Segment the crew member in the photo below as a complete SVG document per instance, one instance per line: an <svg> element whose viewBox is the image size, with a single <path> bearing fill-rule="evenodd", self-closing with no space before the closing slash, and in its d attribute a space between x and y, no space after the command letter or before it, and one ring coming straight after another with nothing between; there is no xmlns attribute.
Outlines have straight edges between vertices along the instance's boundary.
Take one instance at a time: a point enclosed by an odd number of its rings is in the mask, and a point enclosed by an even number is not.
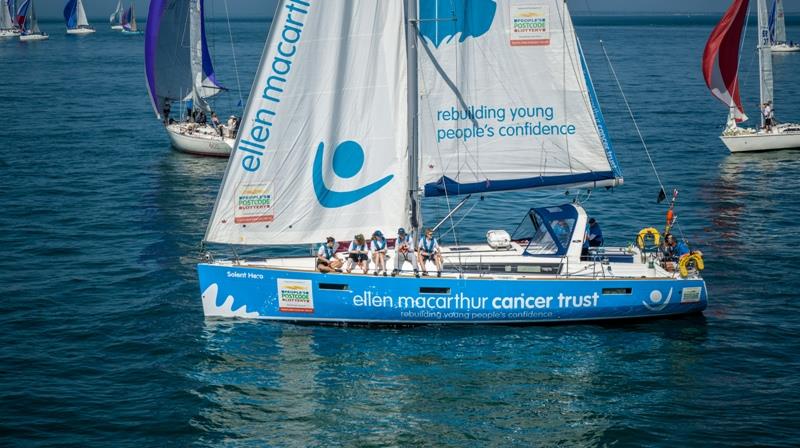
<svg viewBox="0 0 800 448"><path fill-rule="evenodd" d="M320 246L317 253L316 266L319 271L324 273L335 272L341 272L342 261L337 258L335 254L336 248L335 239L330 236L326 238L326 243L321 245Z"/></svg>
<svg viewBox="0 0 800 448"><path fill-rule="evenodd" d="M436 239L433 237L433 230L429 228L425 230L423 238L419 241L417 254L419 263L422 269L422 276L428 276L426 265L426 261L432 261L435 263L437 271L437 277L441 277L442 265L442 258L439 245Z"/></svg>

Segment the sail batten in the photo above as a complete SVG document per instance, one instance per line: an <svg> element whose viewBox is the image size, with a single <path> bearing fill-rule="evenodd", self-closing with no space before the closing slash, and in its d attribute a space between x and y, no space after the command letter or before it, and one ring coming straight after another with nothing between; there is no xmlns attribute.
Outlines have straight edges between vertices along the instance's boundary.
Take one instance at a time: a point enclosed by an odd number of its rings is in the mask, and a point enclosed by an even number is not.
<svg viewBox="0 0 800 448"><path fill-rule="evenodd" d="M335 2L318 0L281 0L278 5L233 151L205 237L206 242L257 245L301 244L324 241L327 235L345 241L370 228L390 231L408 223L408 170L407 75L404 6L402 0L344 0Z"/></svg>
<svg viewBox="0 0 800 448"><path fill-rule="evenodd" d="M542 0L522 3L509 0L455 1L420 0L422 53L420 57L421 89L421 134L422 168L421 181L426 196L565 186L583 182L591 183L621 178L621 173L591 83L569 12L562 0Z"/></svg>

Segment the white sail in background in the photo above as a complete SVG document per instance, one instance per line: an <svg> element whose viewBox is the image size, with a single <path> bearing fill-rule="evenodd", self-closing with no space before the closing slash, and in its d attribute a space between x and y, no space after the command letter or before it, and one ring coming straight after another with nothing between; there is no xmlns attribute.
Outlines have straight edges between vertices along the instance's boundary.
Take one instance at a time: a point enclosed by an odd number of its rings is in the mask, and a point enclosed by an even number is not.
<svg viewBox="0 0 800 448"><path fill-rule="evenodd" d="M202 12L200 0L190 0L189 27L189 48L191 71L193 79L193 85L191 98L195 109L210 113L211 109L205 98L218 93L217 89L210 89L204 85L205 75L203 71L202 19Z"/></svg>
<svg viewBox="0 0 800 448"><path fill-rule="evenodd" d="M767 8L766 0L757 0L758 5L758 26L759 38L758 47L760 67L760 96L762 104L773 102L773 79L772 56L770 37L769 20L769 16ZM762 113L762 125L764 119Z"/></svg>
<svg viewBox="0 0 800 448"><path fill-rule="evenodd" d="M783 0L775 0L775 42L785 43L787 41L786 38L785 17L783 5Z"/></svg>
<svg viewBox="0 0 800 448"><path fill-rule="evenodd" d="M86 27L89 25L83 5L81 0L77 0L76 9L77 20L76 27Z"/></svg>
<svg viewBox="0 0 800 448"><path fill-rule="evenodd" d="M598 182L614 182L621 177L585 65L569 13L563 0L454 0L448 1L420 0L420 106L420 150L422 154L420 181L426 196L449 194L496 191Z"/></svg>
<svg viewBox="0 0 800 448"><path fill-rule="evenodd" d="M391 232L407 222L408 155L407 118L407 72L404 9L402 0L284 0L279 3L236 142L205 238L206 242L263 245L310 243L322 241L330 235L340 240L351 240L355 234L378 229Z"/></svg>
<svg viewBox="0 0 800 448"><path fill-rule="evenodd" d="M8 4L8 0L0 0L0 30L10 30L14 28L10 14Z"/></svg>
<svg viewBox="0 0 800 448"><path fill-rule="evenodd" d="M121 15L123 11L122 0L118 0L118 2L116 8L114 12L109 18L109 22L112 24L119 23Z"/></svg>

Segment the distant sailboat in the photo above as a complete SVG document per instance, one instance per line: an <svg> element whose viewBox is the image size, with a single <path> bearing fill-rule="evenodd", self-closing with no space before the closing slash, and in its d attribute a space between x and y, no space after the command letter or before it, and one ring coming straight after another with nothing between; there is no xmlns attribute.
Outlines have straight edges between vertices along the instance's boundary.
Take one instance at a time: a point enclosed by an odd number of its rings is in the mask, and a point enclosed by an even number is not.
<svg viewBox="0 0 800 448"><path fill-rule="evenodd" d="M67 28L67 34L82 35L95 33L95 29L91 28L89 25L83 5L82 0L69 0L66 5L63 12Z"/></svg>
<svg viewBox="0 0 800 448"><path fill-rule="evenodd" d="M17 22L20 28L20 41L30 41L45 40L49 38L48 35L40 30L38 25L38 21L33 3L33 0L25 0L19 8L17 12Z"/></svg>
<svg viewBox="0 0 800 448"><path fill-rule="evenodd" d="M771 51L780 53L787 52L796 52L800 51L800 45L786 40L785 16L783 6L783 0L772 0L772 4L770 8L769 24Z"/></svg>
<svg viewBox="0 0 800 448"><path fill-rule="evenodd" d="M136 19L135 10L135 6L132 2L131 6L122 14L121 22L122 24L122 34L132 34L139 35L144 33L138 30Z"/></svg>
<svg viewBox="0 0 800 448"><path fill-rule="evenodd" d="M109 18L109 22L112 30L122 30L123 28L121 23L122 15L124 11L123 10L122 0L118 0L118 2L115 10Z"/></svg>
<svg viewBox="0 0 800 448"><path fill-rule="evenodd" d="M20 34L19 30L14 24L12 17L13 14L11 9L12 7L7 0L0 0L0 38L5 37L18 37Z"/></svg>
<svg viewBox="0 0 800 448"><path fill-rule="evenodd" d="M145 67L148 88L156 115L163 121L173 147L184 152L202 155L229 156L234 141L236 126L213 127L210 123L212 110L207 99L225 90L216 79L206 39L204 17L203 0L151 0L146 28L145 45ZM173 102L186 106L187 116L175 122L170 115Z"/></svg>
<svg viewBox="0 0 800 448"><path fill-rule="evenodd" d="M787 123L779 124L774 119L772 53L771 47L766 0L757 0L758 10L758 46L760 77L760 92L761 122L758 128L741 128L737 124L747 120L740 98L738 79L739 50L741 46L743 31L747 17L749 0L735 0L722 19L712 32L704 51L702 67L705 80L708 87L713 95L729 107L729 116L727 124L720 138L731 152L745 152L800 148L800 124Z"/></svg>

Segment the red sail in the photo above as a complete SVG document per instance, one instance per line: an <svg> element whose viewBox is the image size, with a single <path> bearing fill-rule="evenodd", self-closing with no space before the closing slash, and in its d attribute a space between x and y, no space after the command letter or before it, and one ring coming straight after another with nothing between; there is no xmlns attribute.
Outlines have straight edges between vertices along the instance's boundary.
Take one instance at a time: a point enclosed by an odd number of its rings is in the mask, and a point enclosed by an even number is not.
<svg viewBox="0 0 800 448"><path fill-rule="evenodd" d="M728 106L732 111L737 122L747 120L741 102L738 83L738 73L739 53L744 25L746 20L749 0L734 0L719 23L712 32L705 47L702 63L703 74L707 85L713 95Z"/></svg>

